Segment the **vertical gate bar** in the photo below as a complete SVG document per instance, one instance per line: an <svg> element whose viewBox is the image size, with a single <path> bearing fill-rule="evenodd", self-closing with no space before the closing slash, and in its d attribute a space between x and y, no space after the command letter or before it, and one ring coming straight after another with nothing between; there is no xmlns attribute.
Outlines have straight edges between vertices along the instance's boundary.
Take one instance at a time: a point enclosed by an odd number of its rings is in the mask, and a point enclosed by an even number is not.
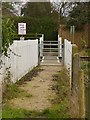
<svg viewBox="0 0 90 120"><path fill-rule="evenodd" d="M41 38L40 36L40 57L43 57L43 49L44 47L43 42L44 38L44 34L43 33Z"/></svg>
<svg viewBox="0 0 90 120"><path fill-rule="evenodd" d="M41 57L43 57L43 41L41 41Z"/></svg>
<svg viewBox="0 0 90 120"><path fill-rule="evenodd" d="M58 39L58 57L60 57L60 41Z"/></svg>
<svg viewBox="0 0 90 120"><path fill-rule="evenodd" d="M58 34L58 57L61 58L62 58L62 39L61 36L60 38Z"/></svg>

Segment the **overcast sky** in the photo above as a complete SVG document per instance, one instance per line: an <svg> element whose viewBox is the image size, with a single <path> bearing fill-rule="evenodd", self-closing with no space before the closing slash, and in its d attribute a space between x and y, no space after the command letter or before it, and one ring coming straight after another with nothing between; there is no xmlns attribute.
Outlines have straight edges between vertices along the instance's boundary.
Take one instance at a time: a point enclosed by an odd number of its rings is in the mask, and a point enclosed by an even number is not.
<svg viewBox="0 0 90 120"><path fill-rule="evenodd" d="M55 2L80 2L78 1L85 2L89 2L90 0L0 0L3 2L28 2L26 1L31 2L50 2L48 1Z"/></svg>
<svg viewBox="0 0 90 120"><path fill-rule="evenodd" d="M22 4L26 4L24 3L29 2L89 2L90 0L2 0L2 2L18 2L23 3L21 4L15 5L14 6L15 9L18 15L21 15L21 9Z"/></svg>

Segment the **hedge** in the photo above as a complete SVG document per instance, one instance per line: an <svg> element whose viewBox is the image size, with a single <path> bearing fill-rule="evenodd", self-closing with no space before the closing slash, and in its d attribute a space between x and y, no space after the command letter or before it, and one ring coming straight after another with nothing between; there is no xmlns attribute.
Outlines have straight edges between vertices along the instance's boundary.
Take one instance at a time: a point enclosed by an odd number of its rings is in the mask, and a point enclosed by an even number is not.
<svg viewBox="0 0 90 120"><path fill-rule="evenodd" d="M57 40L58 29L58 25L57 18L51 17L52 16L48 17L47 16L45 17L40 18L30 17L14 17L10 19L14 19L14 25L15 25L17 29L17 34L18 32L18 23L21 22L25 22L26 23L27 35L26 35L28 38L29 34L35 34L36 36L36 32L38 34L44 34L45 36L45 40ZM17 35L16 39L18 37Z"/></svg>

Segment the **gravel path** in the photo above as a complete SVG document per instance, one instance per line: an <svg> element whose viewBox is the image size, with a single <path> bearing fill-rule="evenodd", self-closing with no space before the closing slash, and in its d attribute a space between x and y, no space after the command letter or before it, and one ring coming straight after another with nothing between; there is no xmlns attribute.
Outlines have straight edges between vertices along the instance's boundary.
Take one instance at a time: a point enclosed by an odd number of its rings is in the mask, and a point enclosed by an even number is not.
<svg viewBox="0 0 90 120"><path fill-rule="evenodd" d="M54 74L57 74L58 70L59 72L61 67L59 66L41 66L41 69L43 69L43 71L39 72L37 76L32 78L32 80L27 82L25 83L27 84L24 84L19 88L25 91L31 95L31 97L27 97L23 96L25 97L22 96L21 98L16 98L11 100L11 104L15 107L21 108L29 110L33 111L31 110L41 111L50 107L51 107L51 103L50 100L53 99L54 99L55 95L55 93L51 88L52 85L54 84L52 80Z"/></svg>

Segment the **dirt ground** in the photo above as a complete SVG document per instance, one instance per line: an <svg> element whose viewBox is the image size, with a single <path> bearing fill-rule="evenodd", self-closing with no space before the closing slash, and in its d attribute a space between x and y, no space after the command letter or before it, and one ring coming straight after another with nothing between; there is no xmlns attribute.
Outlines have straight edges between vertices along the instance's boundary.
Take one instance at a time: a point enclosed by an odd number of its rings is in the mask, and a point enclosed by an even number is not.
<svg viewBox="0 0 90 120"><path fill-rule="evenodd" d="M32 80L30 81L28 81L19 88L30 94L31 97L27 97L23 96L20 98L16 98L12 99L10 103L15 107L20 108L21 108L33 111L34 110L38 111L42 111L43 110L51 107L51 103L50 101L52 98L53 100L56 94L55 91L54 92L51 88L54 83L53 83L52 79L54 74L57 74L58 70L59 72L61 68L60 66L41 66L41 69L43 69L43 71L39 72L37 76L32 78Z"/></svg>

